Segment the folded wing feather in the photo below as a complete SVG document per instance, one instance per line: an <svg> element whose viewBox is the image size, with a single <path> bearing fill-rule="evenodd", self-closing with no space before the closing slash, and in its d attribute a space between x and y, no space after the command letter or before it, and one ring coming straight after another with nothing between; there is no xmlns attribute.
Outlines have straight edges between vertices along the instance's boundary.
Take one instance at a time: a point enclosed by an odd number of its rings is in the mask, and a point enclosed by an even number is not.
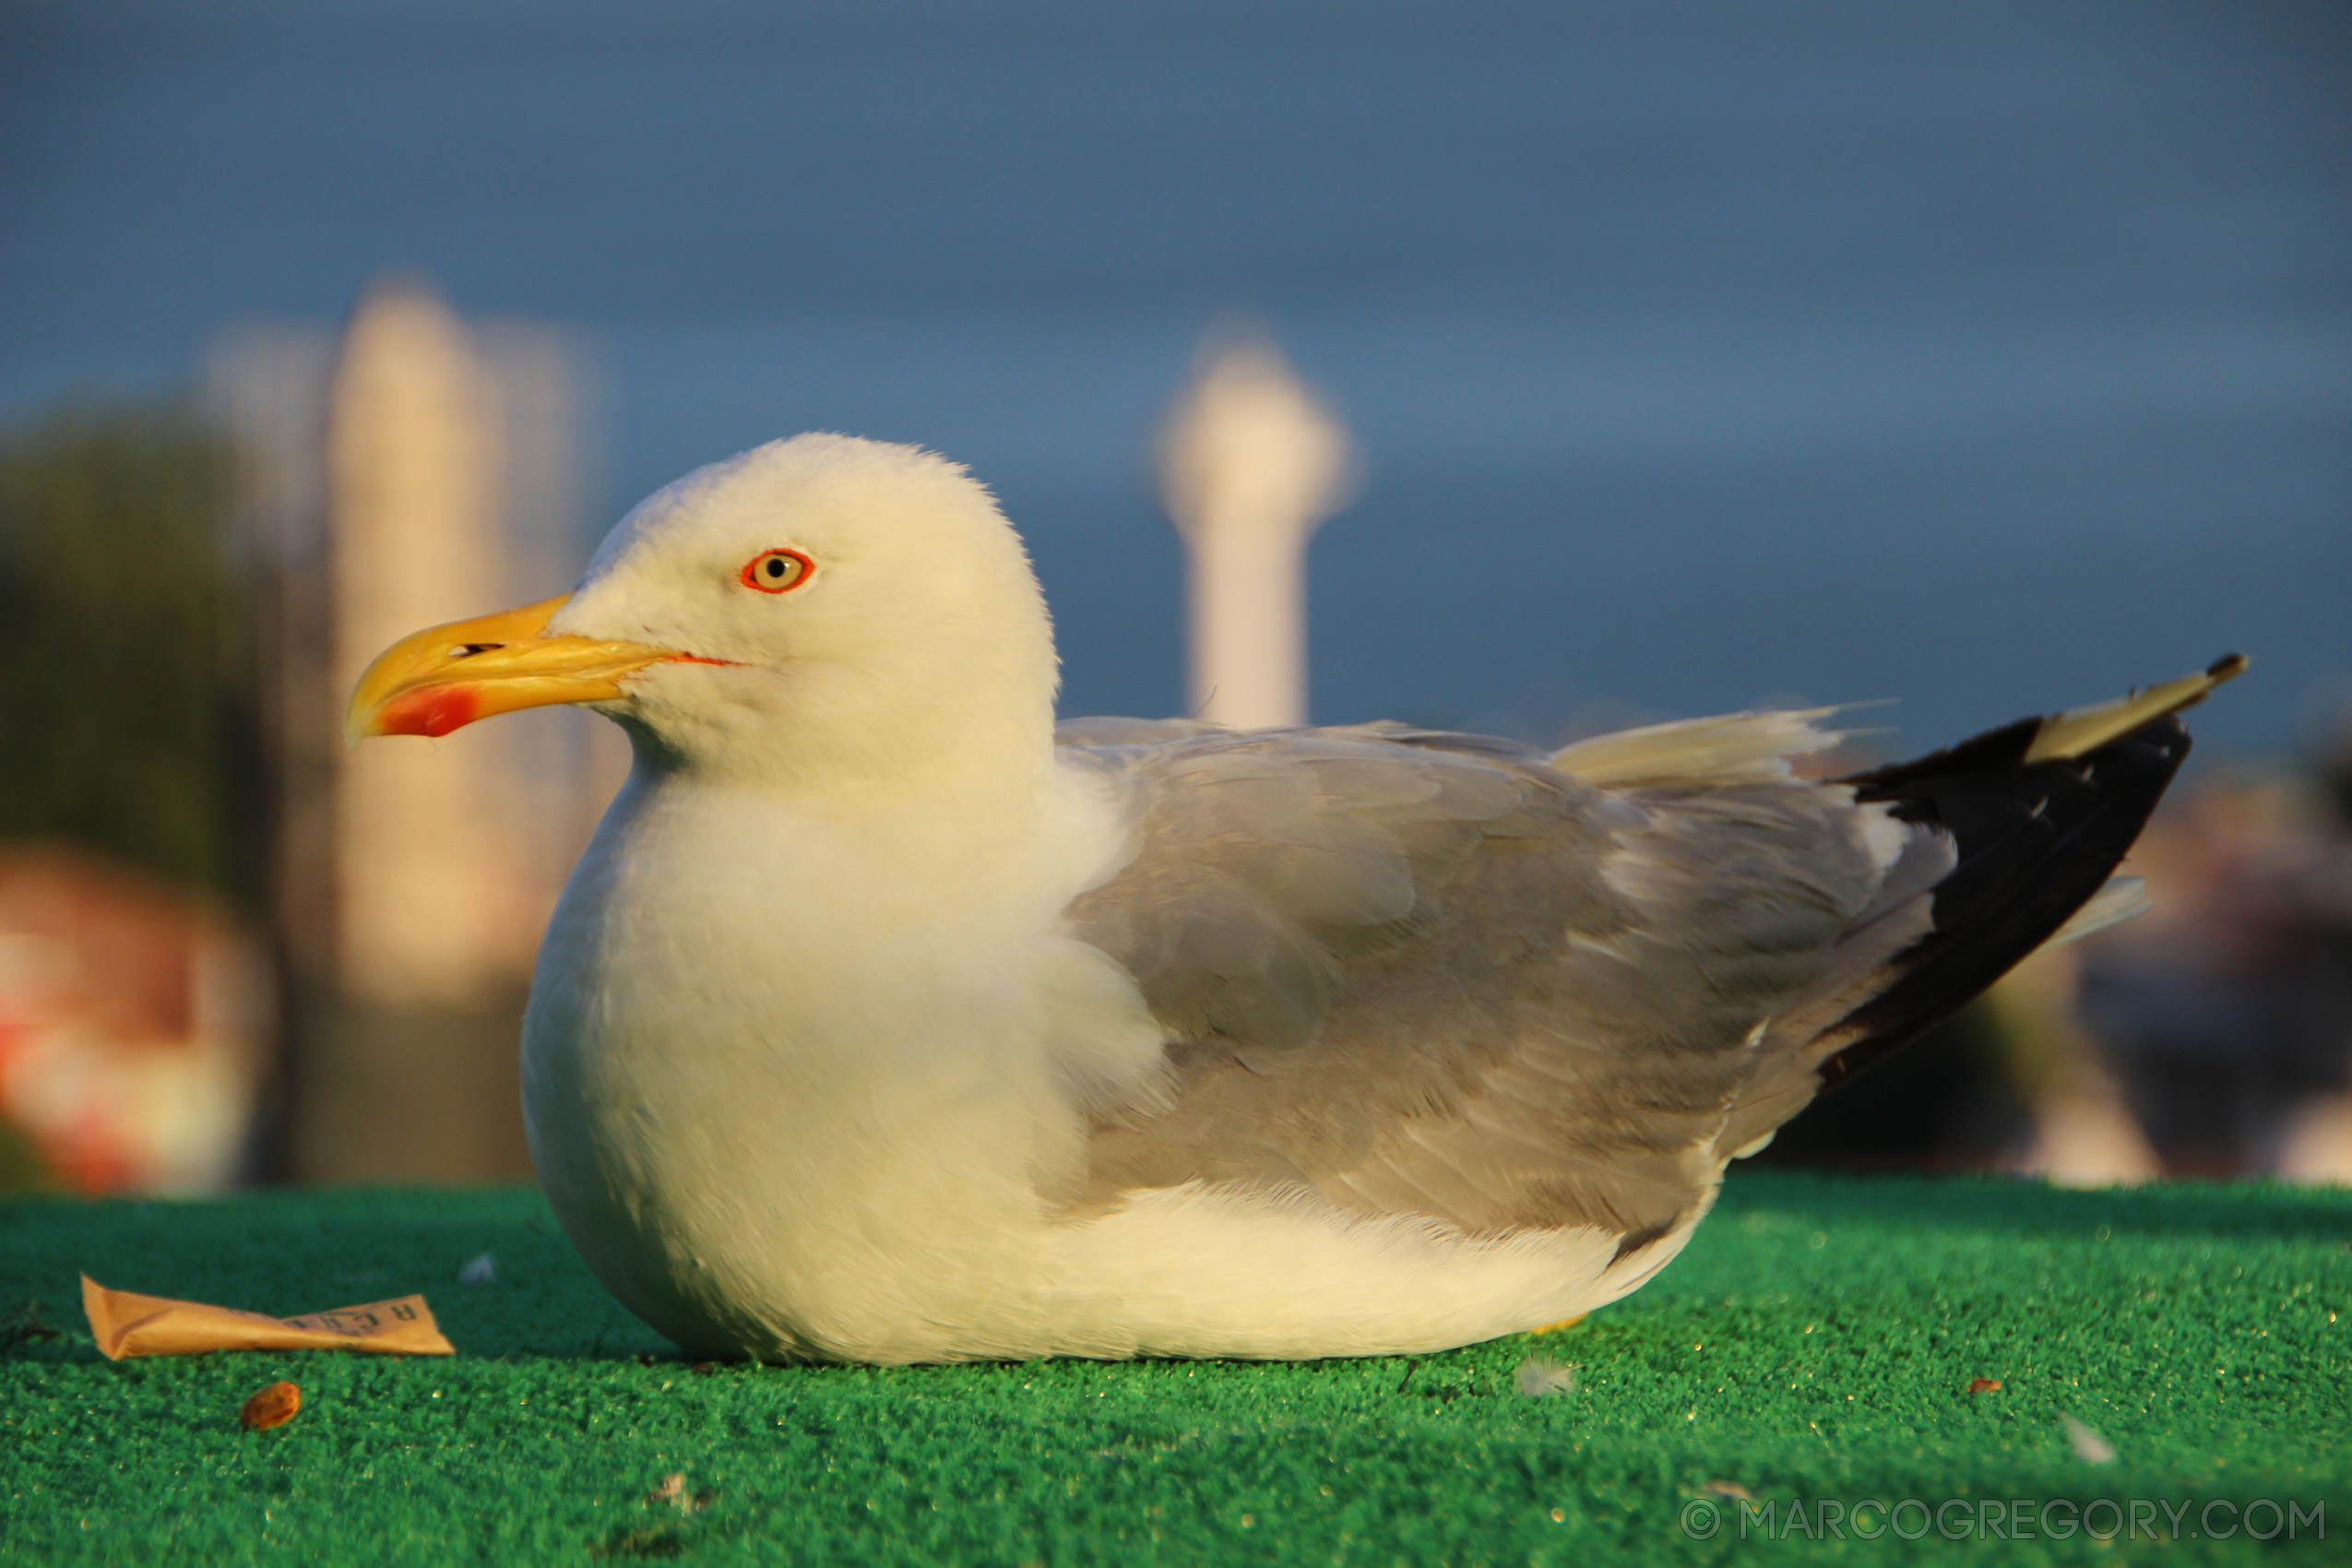
<svg viewBox="0 0 2352 1568"><path fill-rule="evenodd" d="M1412 1214L1482 1234L1578 1223L1652 1234L1705 1202L1721 1163L1714 1143L1753 1066L1766 1020L1841 971L1840 944L1897 879L1933 879L1846 789L1774 777L1770 759L1825 744L1812 715L1742 715L1672 745L1619 749L1613 767L1644 780L1604 790L1531 747L1393 726L1235 733L1204 725L1087 724L1064 730L1065 756L1105 773L1126 801L1136 839L1133 859L1070 908L1070 930L1124 965L1168 1033L1173 1103L1101 1113L1091 1130L1085 1206L1115 1204L1126 1192L1197 1182L1311 1187L1334 1203L1369 1214Z"/></svg>

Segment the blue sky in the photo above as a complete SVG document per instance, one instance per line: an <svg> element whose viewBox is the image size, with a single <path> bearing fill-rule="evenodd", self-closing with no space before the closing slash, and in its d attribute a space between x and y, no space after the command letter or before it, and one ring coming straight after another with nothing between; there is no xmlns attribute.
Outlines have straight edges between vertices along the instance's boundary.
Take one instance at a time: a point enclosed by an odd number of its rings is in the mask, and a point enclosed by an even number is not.
<svg viewBox="0 0 2352 1568"><path fill-rule="evenodd" d="M1265 322L1354 423L1368 462L1362 499L1320 535L1313 557L1317 718L1398 717L1552 733L1601 714L1670 715L1780 699L1905 698L1896 719L1916 741L2176 673L2239 646L2263 662L2199 723L2224 748L2284 748L2352 681L2352 22L2332 6L2078 5L711 5L18 4L0 7L0 413L20 417L75 389L159 387L186 377L216 333L255 317L332 323L386 267L420 268L468 312L564 324L600 373L596 521L693 464L808 426L925 442L973 464L1028 531L1061 620L1071 710L1168 712L1182 703L1174 542L1151 499L1148 435L1208 321L1239 311Z"/></svg>

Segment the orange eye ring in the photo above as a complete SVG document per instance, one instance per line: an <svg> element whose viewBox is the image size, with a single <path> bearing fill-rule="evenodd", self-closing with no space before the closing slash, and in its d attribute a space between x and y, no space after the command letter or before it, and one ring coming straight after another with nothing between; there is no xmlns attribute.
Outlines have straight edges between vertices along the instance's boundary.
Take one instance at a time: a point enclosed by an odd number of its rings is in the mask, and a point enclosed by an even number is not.
<svg viewBox="0 0 2352 1568"><path fill-rule="evenodd" d="M787 549L772 549L762 552L746 564L739 575L739 581L744 586L764 593L781 594L802 586L814 573L814 564L811 558L798 551Z"/></svg>

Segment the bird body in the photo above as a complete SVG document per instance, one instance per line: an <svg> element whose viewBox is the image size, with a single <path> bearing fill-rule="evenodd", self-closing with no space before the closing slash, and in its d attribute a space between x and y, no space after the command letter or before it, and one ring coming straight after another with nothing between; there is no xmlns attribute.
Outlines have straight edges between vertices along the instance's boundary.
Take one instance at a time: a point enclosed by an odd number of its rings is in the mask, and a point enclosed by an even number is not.
<svg viewBox="0 0 2352 1568"><path fill-rule="evenodd" d="M846 844L840 825L766 799L638 776L617 802L561 903L543 948L524 1039L524 1094L534 1157L551 1198L590 1264L634 1312L695 1351L896 1361L1063 1354L1310 1355L1435 1348L1574 1315L1632 1286L1597 1283L1619 1238L1585 1229L1480 1238L1412 1214L1353 1218L1301 1191L1237 1194L1187 1180L1078 1218L1070 1201L1086 1179L1088 1091L1109 1098L1156 1073L1165 1036L1125 971L1066 931L1065 905L1122 854L1117 820L1099 781L1073 764L1057 770L1022 866L1000 839L964 849L920 828L867 819Z"/></svg>
<svg viewBox="0 0 2352 1568"><path fill-rule="evenodd" d="M629 1309L695 1354L893 1362L1064 1355L1357 1356L1441 1348L1575 1316L1639 1287L1677 1253L1709 1207L1724 1170L1850 1064L1914 1035L2057 932L2098 892L2187 748L2171 717L2235 667L2106 708L2015 726L1933 758L1836 782L1793 778L1788 759L1835 742L1828 712L1736 716L1610 737L1560 753L1393 725L1238 732L1202 723L1093 720L1054 729L1051 624L1016 535L962 470L926 453L835 437L799 437L689 477L631 514L565 600L418 635L386 653L353 697L355 732L434 732L514 706L585 701L630 731L637 762L564 892L542 947L524 1031L522 1089L535 1162L566 1234Z"/></svg>

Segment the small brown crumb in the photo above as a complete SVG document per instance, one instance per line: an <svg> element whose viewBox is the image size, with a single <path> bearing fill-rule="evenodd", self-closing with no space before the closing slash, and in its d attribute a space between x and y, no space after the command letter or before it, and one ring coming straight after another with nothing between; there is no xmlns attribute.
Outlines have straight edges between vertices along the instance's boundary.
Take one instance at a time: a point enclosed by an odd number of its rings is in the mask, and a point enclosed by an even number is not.
<svg viewBox="0 0 2352 1568"><path fill-rule="evenodd" d="M639 1365L647 1367L654 1366L657 1362L657 1358L652 1352L639 1352L636 1358Z"/></svg>
<svg viewBox="0 0 2352 1568"><path fill-rule="evenodd" d="M715 1363L708 1360L693 1363L688 1370L695 1375L707 1376L715 1374L717 1368Z"/></svg>
<svg viewBox="0 0 2352 1568"><path fill-rule="evenodd" d="M283 1425L294 1419L301 1408L301 1391L296 1384L279 1380L258 1390L244 1402L240 1412L240 1424L247 1431L265 1431Z"/></svg>
<svg viewBox="0 0 2352 1568"><path fill-rule="evenodd" d="M2002 1380L1980 1378L1973 1379L1966 1391L1971 1395L2001 1391L2003 1385Z"/></svg>

